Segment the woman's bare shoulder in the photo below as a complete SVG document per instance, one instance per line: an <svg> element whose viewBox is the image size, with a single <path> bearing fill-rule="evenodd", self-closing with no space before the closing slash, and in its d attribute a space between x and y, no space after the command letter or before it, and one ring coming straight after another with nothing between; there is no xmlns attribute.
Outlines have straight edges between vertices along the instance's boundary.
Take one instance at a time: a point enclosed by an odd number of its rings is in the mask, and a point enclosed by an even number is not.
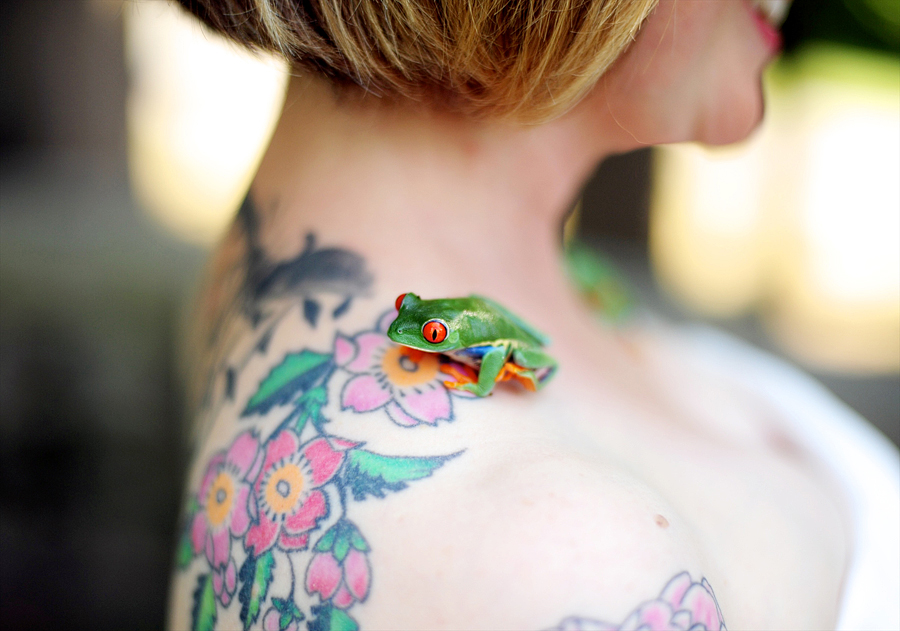
<svg viewBox="0 0 900 631"><path fill-rule="evenodd" d="M312 292L252 303L260 312L234 311L228 350L218 351L210 372L187 490L170 612L172 628L278 628L343 629L366 628L611 628L628 618L666 615L719 627L719 610L687 531L659 497L618 467L580 456L540 428L538 394L510 388L482 400L452 387L454 373L438 355L406 355L384 335L393 309L378 309L360 295Z"/></svg>

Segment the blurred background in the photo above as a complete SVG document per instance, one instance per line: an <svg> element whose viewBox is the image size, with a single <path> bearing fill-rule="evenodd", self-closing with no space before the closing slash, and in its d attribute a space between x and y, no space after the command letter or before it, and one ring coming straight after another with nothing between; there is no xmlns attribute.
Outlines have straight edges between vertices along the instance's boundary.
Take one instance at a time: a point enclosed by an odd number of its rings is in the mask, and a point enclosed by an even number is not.
<svg viewBox="0 0 900 631"><path fill-rule="evenodd" d="M276 115L285 81L284 69L272 60L253 58L206 34L162 2L6 0L0 4L0 619L7 628L151 629L161 627L184 462L182 394L176 368L178 341L188 300L206 255L245 189ZM620 320L645 307L674 321L709 321L806 369L897 443L900 436L900 3L895 0L796 0L784 24L785 54L765 78L770 107L763 128L740 147L714 150L685 145L633 152L600 166L569 229L573 273L607 319Z"/></svg>

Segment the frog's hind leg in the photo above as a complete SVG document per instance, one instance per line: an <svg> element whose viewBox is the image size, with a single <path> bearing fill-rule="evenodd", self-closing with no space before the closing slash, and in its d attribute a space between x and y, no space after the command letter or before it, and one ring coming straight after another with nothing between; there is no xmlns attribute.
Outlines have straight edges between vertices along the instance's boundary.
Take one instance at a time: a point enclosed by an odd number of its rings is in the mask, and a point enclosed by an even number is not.
<svg viewBox="0 0 900 631"><path fill-rule="evenodd" d="M497 378L498 382L503 381L516 380L528 390L533 392L537 390L539 383L534 371L530 369L524 368L510 361L505 363L500 373Z"/></svg>
<svg viewBox="0 0 900 631"><path fill-rule="evenodd" d="M478 375L474 369L466 365L454 362L442 363L439 368L441 372L449 376L453 380L444 380L444 385L449 388L459 388L465 384L477 383L478 379Z"/></svg>
<svg viewBox="0 0 900 631"><path fill-rule="evenodd" d="M513 350L511 358L513 363L526 370L517 375L518 380L524 384L523 378L529 380L535 389L540 389L554 376L558 365L554 359L539 349L531 348Z"/></svg>

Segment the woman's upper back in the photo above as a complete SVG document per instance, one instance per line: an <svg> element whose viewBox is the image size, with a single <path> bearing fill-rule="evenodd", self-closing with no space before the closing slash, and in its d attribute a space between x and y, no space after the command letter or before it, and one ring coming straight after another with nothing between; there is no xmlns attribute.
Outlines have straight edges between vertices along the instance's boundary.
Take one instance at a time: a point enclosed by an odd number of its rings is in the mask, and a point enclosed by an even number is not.
<svg viewBox="0 0 900 631"><path fill-rule="evenodd" d="M351 618L363 628L546 628L559 625L621 624L632 614L646 619L684 609L699 617L717 603L731 628L827 627L834 622L846 552L839 509L828 479L791 439L763 403L733 389L690 360L689 351L636 332L619 336L614 379L583 353L566 353L559 375L544 390L533 394L513 383L499 384L492 396L480 399L446 385L457 377L444 357L406 354L384 334L396 312L380 293L367 298L373 279L390 284L365 258L342 246L309 241L301 253L256 273L242 272L243 284L207 333L211 351L197 454L190 477L182 562L173 584L172 627L181 628L216 618L217 628L317 621L311 628L345 628ZM221 250L219 260L249 261L247 246ZM212 287L226 287L226 275L215 278Z"/></svg>

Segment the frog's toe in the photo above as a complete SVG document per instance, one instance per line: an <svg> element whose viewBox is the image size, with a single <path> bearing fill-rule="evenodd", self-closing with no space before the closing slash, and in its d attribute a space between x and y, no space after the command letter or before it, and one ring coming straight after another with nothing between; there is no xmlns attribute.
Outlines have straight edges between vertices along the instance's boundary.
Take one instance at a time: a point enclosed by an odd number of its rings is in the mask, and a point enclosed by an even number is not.
<svg viewBox="0 0 900 631"><path fill-rule="evenodd" d="M491 390L484 391L477 383L468 383L455 386L457 390L462 390L473 394L480 397L485 397L491 394Z"/></svg>
<svg viewBox="0 0 900 631"><path fill-rule="evenodd" d="M556 366L547 366L534 370L535 377L539 385L543 385L552 378L555 374L557 369Z"/></svg>

